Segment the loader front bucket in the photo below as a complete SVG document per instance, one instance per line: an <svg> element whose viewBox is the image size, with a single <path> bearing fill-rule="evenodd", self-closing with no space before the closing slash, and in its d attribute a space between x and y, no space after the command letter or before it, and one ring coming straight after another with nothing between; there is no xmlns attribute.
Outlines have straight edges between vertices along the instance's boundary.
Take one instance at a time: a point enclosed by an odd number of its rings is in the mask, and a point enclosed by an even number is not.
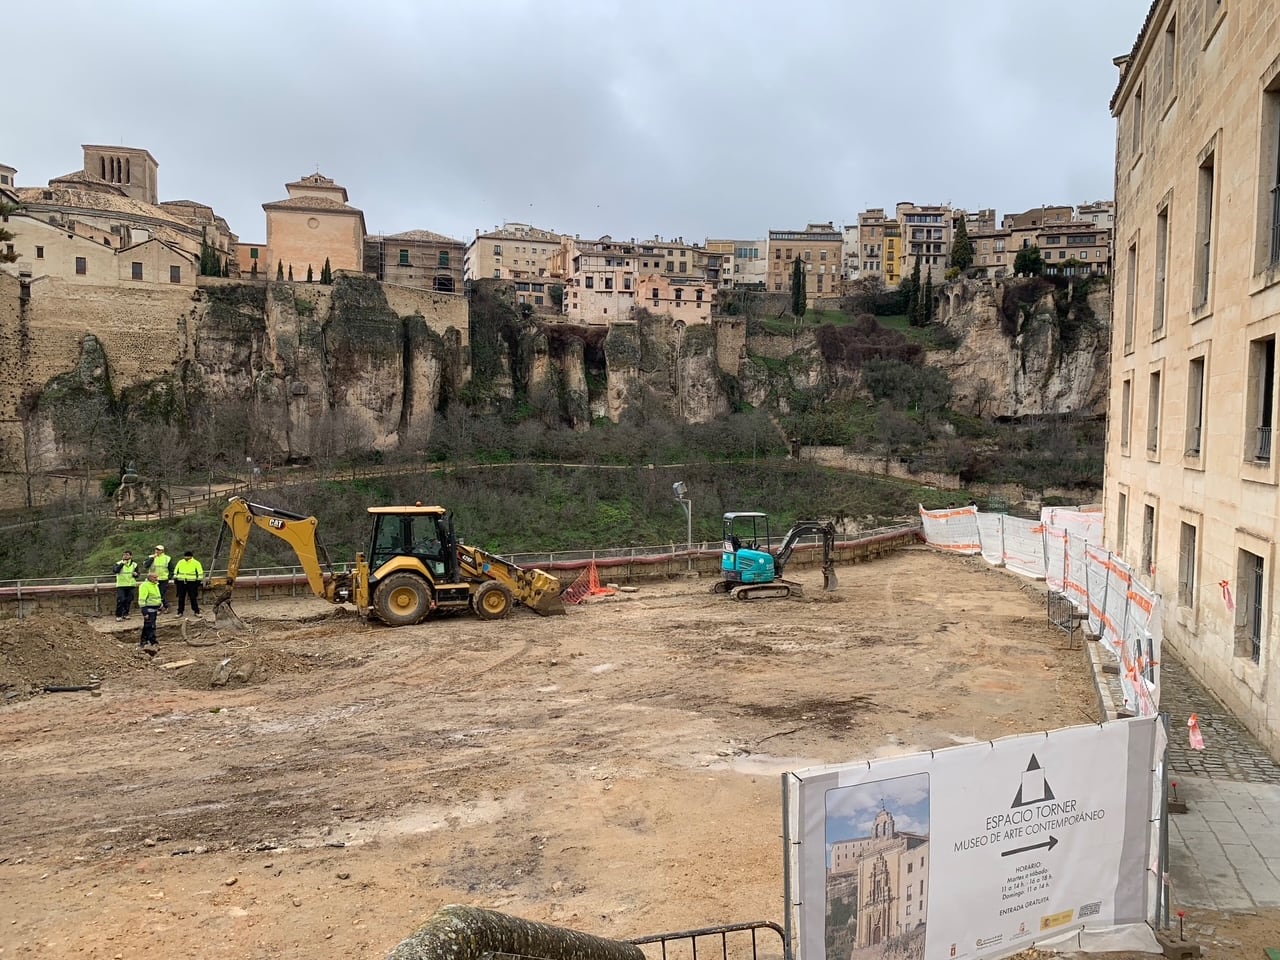
<svg viewBox="0 0 1280 960"><path fill-rule="evenodd" d="M529 604L531 609L543 616L560 615L567 615L567 609L559 594L548 594L537 598Z"/></svg>
<svg viewBox="0 0 1280 960"><path fill-rule="evenodd" d="M539 569L526 570L529 586L528 597L523 599L524 604L542 616L567 615L567 609L561 597L561 585L558 578Z"/></svg>

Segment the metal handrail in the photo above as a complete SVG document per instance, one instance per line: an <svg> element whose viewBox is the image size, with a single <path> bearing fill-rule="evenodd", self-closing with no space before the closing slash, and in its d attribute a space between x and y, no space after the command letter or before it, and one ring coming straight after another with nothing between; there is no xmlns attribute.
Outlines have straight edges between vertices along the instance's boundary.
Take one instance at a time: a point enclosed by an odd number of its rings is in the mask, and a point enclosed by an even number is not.
<svg viewBox="0 0 1280 960"><path fill-rule="evenodd" d="M721 540L696 542L689 551L682 545L672 544L543 552L502 554L504 558L522 567L543 566L563 568L615 560L624 563L633 561L681 559L689 555L717 555L723 550ZM0 596L13 591L43 591L57 588L78 587L115 590L115 575L82 576L8 579L0 580ZM268 581L291 577L306 579L297 564L241 569L236 582L243 584ZM836 546L889 537L920 529L918 521L837 536ZM822 539L820 535L806 535L797 542L797 549L820 546ZM783 537L772 537L769 543L770 549L781 544ZM206 569L206 576L216 575L220 570ZM335 569L345 570L346 564L336 564Z"/></svg>

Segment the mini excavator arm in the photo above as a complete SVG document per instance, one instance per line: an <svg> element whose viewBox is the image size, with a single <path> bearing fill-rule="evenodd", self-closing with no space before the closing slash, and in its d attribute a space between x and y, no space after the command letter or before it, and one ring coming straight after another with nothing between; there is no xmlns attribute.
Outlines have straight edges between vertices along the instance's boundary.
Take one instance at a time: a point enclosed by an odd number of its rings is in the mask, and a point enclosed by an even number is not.
<svg viewBox="0 0 1280 960"><path fill-rule="evenodd" d="M838 583L834 569L835 538L836 532L834 523L830 521L798 520L786 535L775 557L775 564L780 577L800 537L809 534L821 535L823 542L823 560L822 564L823 582L823 589L828 592L837 589Z"/></svg>

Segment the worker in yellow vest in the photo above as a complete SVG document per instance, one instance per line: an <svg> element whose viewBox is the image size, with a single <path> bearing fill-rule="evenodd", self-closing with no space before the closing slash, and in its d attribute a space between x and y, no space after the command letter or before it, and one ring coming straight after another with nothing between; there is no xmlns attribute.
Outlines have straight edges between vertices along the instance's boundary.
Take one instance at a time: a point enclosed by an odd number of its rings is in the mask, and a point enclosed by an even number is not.
<svg viewBox="0 0 1280 960"><path fill-rule="evenodd" d="M143 616L143 620L140 643L141 650L153 657L158 650L158 643L156 633L156 622L161 609L163 600L161 594L156 571L152 569L145 580L140 583L138 589L138 603Z"/></svg>
<svg viewBox="0 0 1280 960"><path fill-rule="evenodd" d="M131 551L125 549L120 560L114 566L114 572L116 579L116 621L120 622L129 616L134 596L136 594L138 565L133 559Z"/></svg>
<svg viewBox="0 0 1280 960"><path fill-rule="evenodd" d="M164 611L169 610L168 587L172 573L172 559L165 551L164 544L158 544L152 557L148 558L146 569L157 574L157 583L159 587L161 599L161 606Z"/></svg>
<svg viewBox="0 0 1280 960"><path fill-rule="evenodd" d="M184 615L186 602L190 601L192 611L197 617L200 615L199 602L200 587L204 577L203 567L198 560L194 558L192 551L187 550L174 567L174 578L176 585L178 610L176 615L180 617Z"/></svg>

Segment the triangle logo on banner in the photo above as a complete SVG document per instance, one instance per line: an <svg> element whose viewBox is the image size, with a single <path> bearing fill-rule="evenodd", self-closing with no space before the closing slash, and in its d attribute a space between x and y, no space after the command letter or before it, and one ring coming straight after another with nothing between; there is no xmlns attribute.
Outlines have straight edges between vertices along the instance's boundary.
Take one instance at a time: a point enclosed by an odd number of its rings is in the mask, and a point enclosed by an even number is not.
<svg viewBox="0 0 1280 960"><path fill-rule="evenodd" d="M1047 780L1036 756L1032 754L1028 767L1022 776L1022 780L1011 807L1016 808L1054 799L1055 796Z"/></svg>

